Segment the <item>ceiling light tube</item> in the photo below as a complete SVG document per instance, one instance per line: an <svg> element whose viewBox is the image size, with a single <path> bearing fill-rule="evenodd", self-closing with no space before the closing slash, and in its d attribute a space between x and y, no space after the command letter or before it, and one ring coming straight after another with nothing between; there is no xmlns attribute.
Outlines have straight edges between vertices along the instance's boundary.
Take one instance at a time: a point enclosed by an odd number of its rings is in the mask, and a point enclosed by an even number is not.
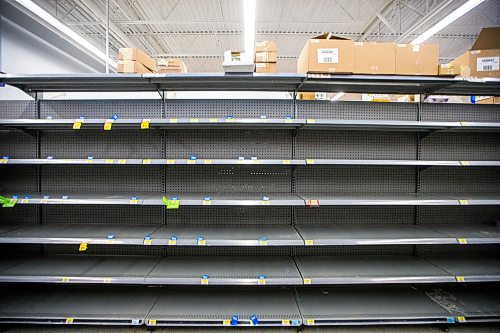
<svg viewBox="0 0 500 333"><path fill-rule="evenodd" d="M441 30L462 16L486 0L468 0L468 1L449 14L436 24L432 27L423 33L411 42L411 44L420 44L422 43Z"/></svg>
<svg viewBox="0 0 500 333"><path fill-rule="evenodd" d="M243 4L244 24L244 44L245 52L249 58L253 60L254 56L255 44L255 30L256 8L256 0L242 0Z"/></svg>
<svg viewBox="0 0 500 333"><path fill-rule="evenodd" d="M28 10L65 35L73 41L98 58L105 62L106 62L106 54L100 50L84 38L71 29L49 13L37 5L33 2L29 0L14 0ZM116 61L108 57L109 66L110 66L116 69L117 65Z"/></svg>

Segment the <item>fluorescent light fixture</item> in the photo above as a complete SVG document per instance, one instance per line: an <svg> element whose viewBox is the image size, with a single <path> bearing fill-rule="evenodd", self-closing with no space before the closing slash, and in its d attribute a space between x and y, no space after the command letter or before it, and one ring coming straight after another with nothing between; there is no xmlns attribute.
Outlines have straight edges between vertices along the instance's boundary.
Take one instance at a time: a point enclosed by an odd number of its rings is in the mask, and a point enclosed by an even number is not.
<svg viewBox="0 0 500 333"><path fill-rule="evenodd" d="M76 43L100 59L106 62L106 54L93 45L88 41L65 25L60 21L49 13L37 5L33 2L29 0L15 0L15 1L34 14L64 34ZM109 66L116 69L117 65L116 61L108 57Z"/></svg>
<svg viewBox="0 0 500 333"><path fill-rule="evenodd" d="M465 3L459 7L444 18L432 27L423 33L411 42L411 44L420 44L422 43L441 30L474 8L486 0L469 0Z"/></svg>
<svg viewBox="0 0 500 333"><path fill-rule="evenodd" d="M343 92L339 92L330 99L331 101L335 101L338 100L346 94Z"/></svg>
<svg viewBox="0 0 500 333"><path fill-rule="evenodd" d="M256 0L242 0L243 4L244 24L244 39L245 53L253 60L254 56L255 44L255 30L256 8Z"/></svg>

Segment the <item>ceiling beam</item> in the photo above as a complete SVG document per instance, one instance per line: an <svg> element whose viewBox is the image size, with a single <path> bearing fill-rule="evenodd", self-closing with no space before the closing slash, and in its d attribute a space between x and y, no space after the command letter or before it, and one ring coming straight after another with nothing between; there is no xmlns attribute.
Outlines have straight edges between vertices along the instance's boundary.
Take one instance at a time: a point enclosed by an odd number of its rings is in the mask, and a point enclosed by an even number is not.
<svg viewBox="0 0 500 333"><path fill-rule="evenodd" d="M384 15L391 10L390 9L393 7L395 0L387 0L384 5L380 6L383 10L378 11L362 30L361 36L357 39L360 40L364 40L371 34L372 30L376 27L380 20L379 16L378 15L380 12L383 16Z"/></svg>

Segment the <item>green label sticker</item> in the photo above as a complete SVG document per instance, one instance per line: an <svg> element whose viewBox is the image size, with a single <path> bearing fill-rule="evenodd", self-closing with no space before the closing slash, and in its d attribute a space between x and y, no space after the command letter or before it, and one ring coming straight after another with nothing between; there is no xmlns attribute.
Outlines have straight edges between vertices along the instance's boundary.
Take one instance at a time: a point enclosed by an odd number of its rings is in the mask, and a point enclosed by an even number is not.
<svg viewBox="0 0 500 333"><path fill-rule="evenodd" d="M0 197L0 204L5 208L10 208L14 207L17 202L17 198L8 198L1 196Z"/></svg>
<svg viewBox="0 0 500 333"><path fill-rule="evenodd" d="M168 209L178 209L180 205L180 201L176 199L168 199L165 197L163 197L162 200L163 204L167 206L165 207Z"/></svg>

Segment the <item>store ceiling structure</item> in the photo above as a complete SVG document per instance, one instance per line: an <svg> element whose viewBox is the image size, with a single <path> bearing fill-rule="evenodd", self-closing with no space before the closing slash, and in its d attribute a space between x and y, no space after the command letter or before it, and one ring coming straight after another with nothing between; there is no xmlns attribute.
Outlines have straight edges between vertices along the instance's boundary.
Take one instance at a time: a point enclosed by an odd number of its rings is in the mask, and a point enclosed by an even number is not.
<svg viewBox="0 0 500 333"><path fill-rule="evenodd" d="M409 42L465 2L464 0L287 0L257 0L256 40L268 39L278 41L278 72L295 72L297 58L307 38L327 31L358 41L384 41ZM115 57L120 47L139 47L154 57L179 57L185 59L189 72L222 72L222 55L226 49L239 50L243 49L243 17L242 2L237 0L109 0L110 12L110 56ZM500 25L500 8L498 0L487 0L441 31L427 42L440 44L440 62L447 62L469 49L482 27ZM33 1L100 48L105 49L106 0L35 0Z"/></svg>

